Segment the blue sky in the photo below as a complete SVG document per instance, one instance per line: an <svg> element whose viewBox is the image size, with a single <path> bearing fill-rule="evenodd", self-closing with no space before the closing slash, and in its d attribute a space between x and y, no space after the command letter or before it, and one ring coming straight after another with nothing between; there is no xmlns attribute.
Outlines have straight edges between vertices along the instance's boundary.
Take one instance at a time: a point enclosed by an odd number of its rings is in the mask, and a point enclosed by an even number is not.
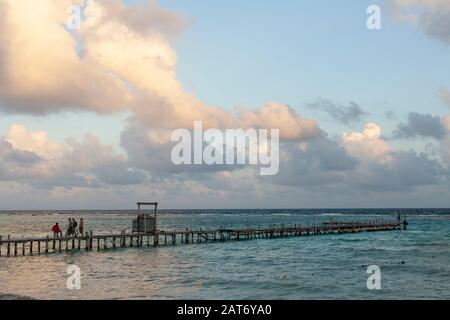
<svg viewBox="0 0 450 320"><path fill-rule="evenodd" d="M257 106L269 100L281 101L300 107L304 103L320 97L341 101L359 101L375 112L384 112L383 101L399 112L421 111L425 109L442 114L445 110L437 97L437 89L450 83L448 47L423 35L420 31L411 26L392 21L385 13L382 17L382 31L367 31L365 9L374 1L342 1L338 2L320 1L272 1L259 2L251 1L238 1L214 2L201 1L163 1L164 5L186 13L194 20L176 46L179 59L177 76L188 89L195 92L208 104L219 104L230 108L240 104Z"/></svg>

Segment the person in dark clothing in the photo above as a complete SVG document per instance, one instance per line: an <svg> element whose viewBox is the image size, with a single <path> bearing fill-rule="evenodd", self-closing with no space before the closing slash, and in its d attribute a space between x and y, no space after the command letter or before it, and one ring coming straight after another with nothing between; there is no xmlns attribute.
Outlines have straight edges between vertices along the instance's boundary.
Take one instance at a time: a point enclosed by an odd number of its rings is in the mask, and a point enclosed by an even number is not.
<svg viewBox="0 0 450 320"><path fill-rule="evenodd" d="M73 230L73 223L71 218L69 218L68 221L69 222L66 233L66 236L72 236L74 231Z"/></svg>
<svg viewBox="0 0 450 320"><path fill-rule="evenodd" d="M83 235L84 233L84 222L83 218L80 218L79 231L80 235Z"/></svg>
<svg viewBox="0 0 450 320"><path fill-rule="evenodd" d="M72 234L75 236L77 236L77 228L78 224L76 220L73 217L72 219L72 226L73 230Z"/></svg>

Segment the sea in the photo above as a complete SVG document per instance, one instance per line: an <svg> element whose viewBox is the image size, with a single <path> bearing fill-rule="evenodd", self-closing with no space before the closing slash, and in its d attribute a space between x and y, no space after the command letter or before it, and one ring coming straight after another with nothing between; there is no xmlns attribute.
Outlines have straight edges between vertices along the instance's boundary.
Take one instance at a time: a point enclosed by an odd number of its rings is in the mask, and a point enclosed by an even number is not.
<svg viewBox="0 0 450 320"><path fill-rule="evenodd" d="M332 221L396 220L396 211L405 212L409 223L407 230L309 236L274 239L259 239L170 246L122 248L104 251L84 251L20 257L0 257L0 299L133 299L214 299L310 300L335 299L450 299L450 209L267 209L247 210L160 210L158 216L159 230L183 230L187 227L191 229L257 227L294 224L309 225ZM64 228L69 218L84 218L86 231L92 230L94 234L119 233L123 229L130 230L137 211L0 211L0 235L16 238L48 236L53 223L59 222ZM67 285L73 274L69 266L76 266L81 273L78 289ZM373 265L376 267L379 286L373 288Z"/></svg>

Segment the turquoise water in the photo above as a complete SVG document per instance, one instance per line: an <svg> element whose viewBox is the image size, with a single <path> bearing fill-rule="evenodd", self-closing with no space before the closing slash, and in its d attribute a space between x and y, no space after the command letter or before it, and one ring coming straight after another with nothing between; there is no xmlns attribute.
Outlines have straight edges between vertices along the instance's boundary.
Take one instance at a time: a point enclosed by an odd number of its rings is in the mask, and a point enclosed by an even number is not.
<svg viewBox="0 0 450 320"><path fill-rule="evenodd" d="M219 243L118 249L98 252L79 252L15 258L0 257L0 297L9 295L42 299L450 299L450 209L407 209L409 226L407 231L365 233L288 238L268 240L260 239ZM326 210L171 210L161 211L159 217L160 229L167 230L190 228L265 226L275 224L317 224L331 220L362 220L375 219L396 220L395 210L387 209L355 210L346 209ZM115 233L130 226L136 212L110 211L47 212L0 212L0 234L15 237L49 235L48 231L56 221L64 226L68 217L85 218L85 229L100 233ZM77 264L82 271L81 290L70 290L66 288L67 265ZM381 270L381 290L367 290L367 265L378 265Z"/></svg>

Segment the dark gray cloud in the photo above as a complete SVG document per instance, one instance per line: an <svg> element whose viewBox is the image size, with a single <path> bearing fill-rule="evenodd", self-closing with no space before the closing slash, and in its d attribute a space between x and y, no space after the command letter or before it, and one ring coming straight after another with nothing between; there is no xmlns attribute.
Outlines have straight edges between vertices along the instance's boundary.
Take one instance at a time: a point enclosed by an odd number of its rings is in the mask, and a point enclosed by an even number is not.
<svg viewBox="0 0 450 320"><path fill-rule="evenodd" d="M26 181L29 185L41 189L50 189L58 187L67 188L79 187L96 188L107 186L140 185L148 179L147 173L129 166L126 157L116 154L111 146L102 145L98 139L91 135L87 135L83 141L69 141L70 148L61 157L49 159L41 157L32 152L16 149L7 141L0 139L0 181Z"/></svg>
<svg viewBox="0 0 450 320"><path fill-rule="evenodd" d="M423 1L419 0L413 1L390 0L386 3L389 11L395 18L401 21L405 21L416 24L429 37L440 41L445 44L450 44L450 2L446 0L437 0Z"/></svg>
<svg viewBox="0 0 450 320"><path fill-rule="evenodd" d="M7 141L0 139L0 156L4 161L12 163L16 165L23 166L31 166L41 161L41 158L36 154L32 152L19 150L14 149L12 145Z"/></svg>
<svg viewBox="0 0 450 320"><path fill-rule="evenodd" d="M333 119L337 121L341 122L347 125L359 122L363 116L369 115L368 113L361 108L357 103L351 102L346 106L339 105L327 100L321 100L314 103L311 103L307 105L308 108L324 112Z"/></svg>
<svg viewBox="0 0 450 320"><path fill-rule="evenodd" d="M207 193L213 192L232 194L233 192L250 193L255 191L248 186L253 184L270 189L270 187L299 189L305 192L339 193L366 192L384 193L389 192L411 192L417 187L443 184L448 180L448 171L435 160L431 159L425 154L417 154L413 151L390 152L389 156L390 160L387 164L373 159L369 161L350 156L338 141L324 135L311 140L304 144L288 141L282 142L280 146L281 151L279 173L273 176L254 176L240 180L238 172L246 166L208 166L204 165L190 166L174 166L170 159L170 154L173 143L151 143L144 128L139 129L135 126L130 126L122 135L122 145L128 151L129 166L148 172L152 180L163 185L177 185L182 183L203 185ZM231 177L221 177L220 172L226 170L231 173ZM415 120L415 115L412 115L412 124L423 123ZM421 134L425 134L429 131L421 130Z"/></svg>
<svg viewBox="0 0 450 320"><path fill-rule="evenodd" d="M178 143L170 141L172 130L149 130L137 123L132 123L121 133L121 145L127 151L129 165L135 168L149 172L153 179L165 178L175 175L180 179L208 179L205 175L212 173L223 171L232 171L242 169L247 165L229 165L225 164L219 165L209 165L205 164L191 165L175 165L172 161L171 156L172 148ZM159 141L148 139L152 131L155 134ZM193 162L193 151L191 148L191 159Z"/></svg>
<svg viewBox="0 0 450 320"><path fill-rule="evenodd" d="M123 190L136 190L134 194L124 193L123 197L145 195L146 188L152 188L159 200L164 199L166 203L185 204L193 207L197 204L215 206L219 203L225 205L236 204L233 199L240 199L238 203L253 206L261 201L260 198L271 199L267 206L282 206L288 203L292 205L303 206L304 202L295 204L301 194L309 205L315 201L316 205L326 206L333 202L327 202L329 197L341 202L342 206L350 206L365 200L373 199L369 195L388 199L394 194L413 195L417 188L429 187L449 190L449 171L438 162L427 155L409 151L389 152L389 162L350 156L338 141L325 135L301 144L291 141L281 142L280 172L274 176L255 176L258 167L235 166L227 168L217 166L182 166L173 168L170 159L171 144L164 143L164 138L159 144L149 138L146 130L129 127L122 136L122 142L128 153L128 157L117 155L112 148L101 144L95 137L88 137L83 141L69 143L71 150L51 166L52 170L49 174L23 168L13 164L14 157L0 157L0 180L25 183L38 192L62 187L67 194L72 190L108 189L115 196ZM200 201L206 197L208 202Z"/></svg>
<svg viewBox="0 0 450 320"><path fill-rule="evenodd" d="M374 161L366 162L359 161L348 156L343 150L326 143L325 145L314 147L305 152L292 147L286 149L290 155L289 160L280 165L280 172L277 176L260 178L270 183L299 188L308 192L319 193L326 195L329 191L333 194L358 193L365 192L386 194L392 192L401 192L412 193L416 188L427 186L449 185L450 172L437 161L428 157L425 153L418 154L412 150L395 152L391 152L389 164ZM320 153L326 154L330 152L336 155L335 160L338 165L332 170L326 170L321 163Z"/></svg>
<svg viewBox="0 0 450 320"><path fill-rule="evenodd" d="M356 169L358 162L356 159L348 155L345 150L335 142L326 137L320 137L309 142L305 148L299 148L297 144L291 143L284 143L282 146L283 153L288 154L280 162L280 169L277 175L270 177L261 177L261 179L278 185L296 186L306 189L331 186L340 183L345 173Z"/></svg>
<svg viewBox="0 0 450 320"><path fill-rule="evenodd" d="M435 8L430 9L427 14L423 15L419 20L420 25L422 26L426 34L431 37L450 45L450 3L443 4Z"/></svg>
<svg viewBox="0 0 450 320"><path fill-rule="evenodd" d="M446 130L442 123L440 116L433 116L429 114L422 114L411 112L408 116L408 122L399 124L397 128L393 133L393 139L405 138L428 137L434 138L439 140L443 138L446 134Z"/></svg>
<svg viewBox="0 0 450 320"><path fill-rule="evenodd" d="M434 185L440 185L449 182L449 173L438 161L429 158L426 154L422 153L418 154L411 150L391 153L391 162L387 165L374 163L369 166L366 166L350 174L347 182L347 186L354 190L361 190L384 193L391 192L411 192L418 187Z"/></svg>
<svg viewBox="0 0 450 320"><path fill-rule="evenodd" d="M94 170L94 173L100 181L106 184L113 185L133 185L140 184L146 181L147 175L145 172L127 167L127 165L123 163L114 163L99 167Z"/></svg>

